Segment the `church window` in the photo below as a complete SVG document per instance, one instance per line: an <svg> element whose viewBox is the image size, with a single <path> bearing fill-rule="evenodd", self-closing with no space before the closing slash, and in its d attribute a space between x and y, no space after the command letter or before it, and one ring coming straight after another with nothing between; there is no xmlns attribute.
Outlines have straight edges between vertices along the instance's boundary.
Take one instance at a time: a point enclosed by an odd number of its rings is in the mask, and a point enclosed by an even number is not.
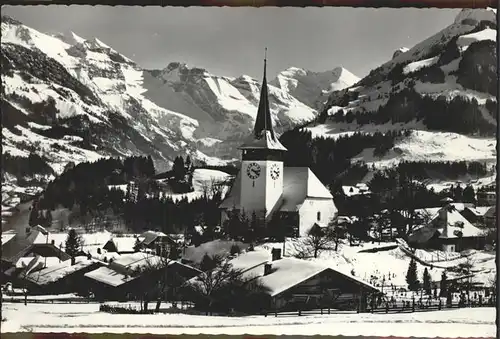
<svg viewBox="0 0 500 339"><path fill-rule="evenodd" d="M320 221L321 217L321 212L317 212L317 221Z"/></svg>

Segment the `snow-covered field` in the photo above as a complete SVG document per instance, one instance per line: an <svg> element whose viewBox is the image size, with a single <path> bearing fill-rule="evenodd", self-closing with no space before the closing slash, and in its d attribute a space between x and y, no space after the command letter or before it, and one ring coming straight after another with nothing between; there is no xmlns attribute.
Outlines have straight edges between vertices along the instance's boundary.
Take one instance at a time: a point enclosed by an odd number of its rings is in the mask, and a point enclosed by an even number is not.
<svg viewBox="0 0 500 339"><path fill-rule="evenodd" d="M99 312L99 304L59 304L55 307L50 304L39 304L3 303L2 316L7 319L2 325L2 333L23 331L46 332L87 332L92 333L103 332L124 333L122 332L168 334L222 334L315 335L360 335L393 336L464 337L493 337L496 331L495 320L496 312L494 308L484 308L445 310L444 311L386 315L382 314L341 314L285 317L261 316L234 317L208 316L200 316L181 314L127 315Z"/></svg>
<svg viewBox="0 0 500 339"><path fill-rule="evenodd" d="M210 196L214 192L215 186L216 186L230 179L231 175L221 171L216 170L204 169L196 169L193 173L193 181L192 181L194 190L195 191L183 194L165 194L170 197L176 201L181 199L186 198L190 201L194 199L198 198L204 195L205 193ZM222 189L222 194L224 195L230 187L224 185Z"/></svg>
<svg viewBox="0 0 500 339"><path fill-rule="evenodd" d="M412 134L408 137L402 137L397 139L394 146L385 156L375 157L372 149L366 149L352 160L361 160L369 164L374 164L379 167L391 166L401 161L479 161L492 163L496 161L496 138L483 138L467 136L455 133L445 132L428 131L419 123L400 124L368 125L359 126L354 124L326 122L328 123L305 128L311 132L313 137L321 137L337 139L341 136L353 135L356 131L365 134L372 134L376 132L386 133L393 130L413 129Z"/></svg>

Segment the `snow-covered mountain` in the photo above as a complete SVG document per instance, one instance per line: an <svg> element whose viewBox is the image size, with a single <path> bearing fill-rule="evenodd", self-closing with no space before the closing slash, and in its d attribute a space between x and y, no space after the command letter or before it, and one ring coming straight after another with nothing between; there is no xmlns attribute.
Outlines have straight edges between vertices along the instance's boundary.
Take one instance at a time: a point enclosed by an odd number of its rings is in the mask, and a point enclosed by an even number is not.
<svg viewBox="0 0 500 339"><path fill-rule="evenodd" d="M401 48L394 52L392 58L352 86L331 94L319 118L307 127L317 136L336 137L358 131L364 133L384 132L405 129L414 130L410 137L403 137L396 141L394 148L382 157L372 157L366 149L359 157L369 162L385 164L401 160L474 160L494 162L496 158L496 141L495 137L497 121L496 110L497 103L496 66L496 9L464 9L457 16L453 23L441 31L410 48Z"/></svg>
<svg viewBox="0 0 500 339"><path fill-rule="evenodd" d="M60 173L69 161L76 163L105 156L128 155L151 155L160 171L166 169L175 156L189 154L195 159L214 164L229 161L237 156L236 147L253 126L259 98L260 81L247 76L232 78L214 75L202 69L188 66L182 63L172 63L162 70L146 70L97 38L86 39L72 32L50 35L39 32L9 17L2 17L1 63L2 69L2 118L3 153L15 157L35 156L48 164L55 174ZM322 92L351 84L358 79L346 70L339 68L331 72L314 73L303 70L292 72L288 70L280 74L269 87L271 108L278 132L314 119L318 113L313 104Z"/></svg>

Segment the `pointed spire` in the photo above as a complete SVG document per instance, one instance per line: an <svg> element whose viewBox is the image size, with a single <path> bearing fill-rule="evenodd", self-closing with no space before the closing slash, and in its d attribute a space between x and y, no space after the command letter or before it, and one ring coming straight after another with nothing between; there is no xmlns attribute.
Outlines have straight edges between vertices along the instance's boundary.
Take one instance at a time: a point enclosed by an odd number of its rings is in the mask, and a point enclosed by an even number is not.
<svg viewBox="0 0 500 339"><path fill-rule="evenodd" d="M266 73L267 55L267 48L265 48L264 69L263 81L261 89L260 100L256 120L254 128L254 134L255 138L260 139L262 136L263 131L269 131L273 140L275 137L272 125L272 121L269 106L268 92L267 83Z"/></svg>

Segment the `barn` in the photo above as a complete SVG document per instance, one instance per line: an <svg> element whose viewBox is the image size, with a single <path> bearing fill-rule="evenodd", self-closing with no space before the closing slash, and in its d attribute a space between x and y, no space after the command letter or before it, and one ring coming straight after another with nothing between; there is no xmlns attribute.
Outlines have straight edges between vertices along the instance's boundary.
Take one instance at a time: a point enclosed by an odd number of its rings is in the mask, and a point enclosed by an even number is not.
<svg viewBox="0 0 500 339"><path fill-rule="evenodd" d="M85 278L90 290L98 300L118 300L127 301L133 299L140 299L145 293L149 293L156 290L160 280L165 278L168 285L175 285L184 280L193 277L201 272L194 268L176 261L166 259L158 256L152 255L142 252L138 252L131 254L125 254L120 256L106 266L98 268L85 274Z"/></svg>

